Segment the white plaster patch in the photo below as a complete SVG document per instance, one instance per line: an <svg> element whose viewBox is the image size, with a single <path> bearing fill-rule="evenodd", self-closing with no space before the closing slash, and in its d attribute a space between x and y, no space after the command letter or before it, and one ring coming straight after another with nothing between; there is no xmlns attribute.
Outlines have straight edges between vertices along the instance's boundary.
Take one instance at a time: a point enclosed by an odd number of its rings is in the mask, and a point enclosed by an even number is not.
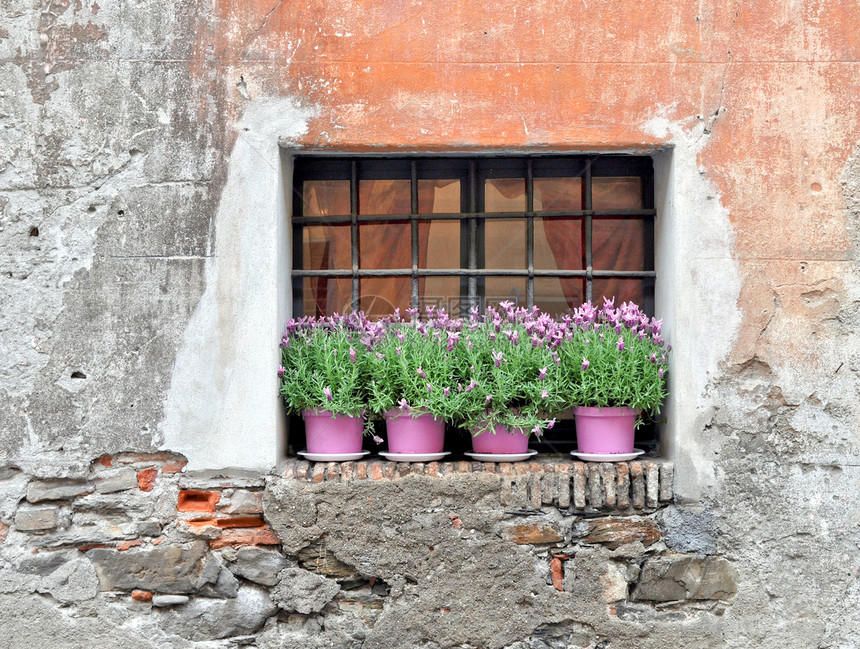
<svg viewBox="0 0 860 649"><path fill-rule="evenodd" d="M719 365L729 354L741 324L741 312L737 306L741 288L741 279L737 261L733 257L734 237L727 208L723 206L719 191L707 177L706 170L699 169L698 154L709 141L704 132L705 124L698 120L691 129L660 114L643 125L644 132L668 141L672 148L655 156L655 182L658 217L656 230L657 290L656 301L667 339L672 343L670 393L663 413L667 419L663 436L664 450L676 464L675 492L681 499L697 501L717 483L716 460L720 442L701 433L711 417L711 401L706 392L709 382L718 372Z"/></svg>
<svg viewBox="0 0 860 649"><path fill-rule="evenodd" d="M206 267L206 289L188 325L175 362L162 421L159 425L161 447L187 456L189 470L237 467L266 471L278 462L283 441L283 411L277 391L278 341L288 314L289 294L289 235L283 183L284 177L279 142L289 141L305 132L313 111L286 99L262 99L250 101L237 127L238 136L229 161L228 175L216 216L214 254Z"/></svg>

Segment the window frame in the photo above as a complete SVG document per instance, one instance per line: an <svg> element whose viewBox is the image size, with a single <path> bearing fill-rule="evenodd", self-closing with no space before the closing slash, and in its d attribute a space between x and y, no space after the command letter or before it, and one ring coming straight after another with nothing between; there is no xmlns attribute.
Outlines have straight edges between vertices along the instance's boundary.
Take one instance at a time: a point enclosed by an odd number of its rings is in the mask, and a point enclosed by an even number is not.
<svg viewBox="0 0 860 649"><path fill-rule="evenodd" d="M304 313L303 280L308 277L351 278L351 307L357 311L360 300L360 280L364 277L409 277L411 281L411 307L419 307L419 278L433 276L460 277L460 312L465 313L474 306L483 311L485 294L484 277L526 277L526 307L534 304L534 279L539 278L582 277L585 281L585 297L592 302L594 297L594 280L605 278L637 279L643 281L644 309L653 315L656 275L654 235L655 223L653 158L646 155L610 154L512 154L488 156L402 155L334 155L301 154L294 156L291 278L294 315ZM593 269L593 224L595 219L626 217L638 218L645 224L643 246L646 270L628 271ZM583 223L585 269L536 270L534 262L534 218L563 217L581 219ZM359 260L359 223L409 222L411 231L411 268L391 269L360 268ZM351 245L351 269L303 269L303 226L349 224ZM527 260L524 269L486 269L484 262L484 225L488 220L499 219L525 219ZM460 268L418 268L418 222L456 219L461 225ZM360 180L410 180L411 211L403 214L360 214L359 195ZM303 182L313 180L348 180L350 184L350 215L304 216ZM582 177L583 210L534 211L534 179L556 177ZM641 178L642 209L592 209L592 181L595 177L633 176ZM443 179L459 180L461 195L459 213L418 213L418 180ZM514 212L484 212L484 182L492 178L524 178L526 186L526 210Z"/></svg>

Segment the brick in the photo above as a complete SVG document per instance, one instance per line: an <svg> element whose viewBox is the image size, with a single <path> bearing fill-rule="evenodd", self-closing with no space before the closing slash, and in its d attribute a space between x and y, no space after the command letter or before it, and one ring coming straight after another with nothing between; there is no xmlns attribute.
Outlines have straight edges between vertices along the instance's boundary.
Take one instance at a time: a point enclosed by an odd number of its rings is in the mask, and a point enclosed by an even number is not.
<svg viewBox="0 0 860 649"><path fill-rule="evenodd" d="M431 462L427 464L426 475L433 477L440 477L440 467L438 462Z"/></svg>
<svg viewBox="0 0 860 649"><path fill-rule="evenodd" d="M486 462L480 463L476 463L481 466L481 470L487 473L491 473L493 474L497 473L497 467L496 463L490 462Z"/></svg>
<svg viewBox="0 0 860 649"><path fill-rule="evenodd" d="M131 598L136 601L145 602L150 602L154 594L150 591L138 589L134 589L131 593Z"/></svg>
<svg viewBox="0 0 860 649"><path fill-rule="evenodd" d="M498 464L499 473L503 475L513 475L515 472L513 464L508 462L502 462Z"/></svg>
<svg viewBox="0 0 860 649"><path fill-rule="evenodd" d="M458 473L470 473L472 469L471 462L467 461L460 461L456 463L456 469Z"/></svg>
<svg viewBox="0 0 860 649"><path fill-rule="evenodd" d="M556 469L557 479L556 483L557 495L557 500L559 508L566 509L570 506L571 486L571 478L570 474L573 466L567 462L556 464Z"/></svg>
<svg viewBox="0 0 860 649"><path fill-rule="evenodd" d="M178 497L177 510L181 512L214 512L216 504L220 501L221 496L221 492L215 491L180 490Z"/></svg>
<svg viewBox="0 0 860 649"><path fill-rule="evenodd" d="M643 509L645 506L645 483L643 467L640 462L630 462L631 490L631 496L632 506L636 509Z"/></svg>
<svg viewBox="0 0 860 649"><path fill-rule="evenodd" d="M325 480L335 482L340 480L340 465L336 462L331 462L326 465L326 469Z"/></svg>
<svg viewBox="0 0 860 649"><path fill-rule="evenodd" d="M531 473L543 473L544 469L542 463L538 461L532 461L527 464Z"/></svg>
<svg viewBox="0 0 860 649"><path fill-rule="evenodd" d="M617 509L628 509L630 505L630 492L629 467L627 463L618 463L616 466L616 487Z"/></svg>
<svg viewBox="0 0 860 649"><path fill-rule="evenodd" d="M60 480L36 480L29 483L26 496L27 501L33 503L56 500L69 500L84 495L92 493L95 489L94 484L87 482Z"/></svg>
<svg viewBox="0 0 860 649"><path fill-rule="evenodd" d="M550 568L552 584L555 589L562 592L564 591L563 584L563 567L561 558L554 556L550 563Z"/></svg>
<svg viewBox="0 0 860 649"><path fill-rule="evenodd" d="M120 453L113 456L113 461L120 464L139 464L164 463L170 461L184 460L185 458L169 451L163 451L161 452L148 453L126 452Z"/></svg>
<svg viewBox="0 0 860 649"><path fill-rule="evenodd" d="M611 549L615 549L623 545L639 541L646 547L652 545L660 539L661 535L654 521L648 518L632 517L615 517L611 518L599 518L588 521L588 534L583 538L584 542L604 545Z"/></svg>
<svg viewBox="0 0 860 649"><path fill-rule="evenodd" d="M355 472L355 462L349 461L341 463L340 467L340 471L341 481L346 482L350 482L353 480Z"/></svg>
<svg viewBox="0 0 860 649"><path fill-rule="evenodd" d="M513 504L513 481L511 477L507 476L503 476L501 480L500 491L500 504L503 506L509 506Z"/></svg>
<svg viewBox="0 0 860 649"><path fill-rule="evenodd" d="M538 473L533 473L528 476L527 485L527 502L530 509L535 510L539 510L542 504L541 487L541 475Z"/></svg>
<svg viewBox="0 0 860 649"><path fill-rule="evenodd" d="M502 531L502 537L506 540L522 545L528 544L533 545L552 544L562 542L564 539L556 530L549 526L539 523L532 523L509 526Z"/></svg>
<svg viewBox="0 0 860 649"><path fill-rule="evenodd" d="M368 466L367 462L357 462L355 469L355 476L357 480L363 480L367 479L368 473Z"/></svg>
<svg viewBox="0 0 860 649"><path fill-rule="evenodd" d="M111 467L113 463L111 455L101 455L97 460L102 466L107 467Z"/></svg>
<svg viewBox="0 0 860 649"><path fill-rule="evenodd" d="M368 462L368 474L371 480L377 481L382 480L383 476L383 467L382 462L376 460Z"/></svg>
<svg viewBox="0 0 860 649"><path fill-rule="evenodd" d="M616 471L614 465L611 463L605 463L601 465L604 490L604 503L607 508L614 508L616 505Z"/></svg>
<svg viewBox="0 0 860 649"><path fill-rule="evenodd" d="M514 464L514 472L518 475L527 475L532 471L528 462L518 462Z"/></svg>
<svg viewBox="0 0 860 649"><path fill-rule="evenodd" d="M660 483L659 494L659 502L668 502L672 500L673 496L673 464L669 462L664 462L660 465L659 476Z"/></svg>
<svg viewBox="0 0 860 649"><path fill-rule="evenodd" d="M441 462L440 465L440 471L442 475L450 475L455 473L455 463L451 462Z"/></svg>
<svg viewBox="0 0 860 649"><path fill-rule="evenodd" d="M228 546L267 545L276 545L280 544L280 540L272 529L268 526L249 529L228 529L218 538L210 541L210 548L217 549Z"/></svg>
<svg viewBox="0 0 860 649"><path fill-rule="evenodd" d="M179 473L183 472L188 463L188 461L184 459L178 460L169 460L163 465L161 470L163 474L172 474Z"/></svg>
<svg viewBox="0 0 860 649"><path fill-rule="evenodd" d="M115 548L119 551L125 551L131 549L129 548L140 546L143 542L139 540L130 540L128 541L124 541L119 543Z"/></svg>
<svg viewBox="0 0 860 649"><path fill-rule="evenodd" d="M602 475L599 464L593 463L589 463L587 472L588 478L588 493L587 491L589 505L594 509L600 509L604 506L603 497Z"/></svg>
<svg viewBox="0 0 860 649"><path fill-rule="evenodd" d="M396 463L387 461L383 463L383 477L387 479L393 479L396 474Z"/></svg>
<svg viewBox="0 0 860 649"><path fill-rule="evenodd" d="M542 504L549 505L555 502L557 498L557 475L553 473L547 472L541 478L541 482L540 489Z"/></svg>
<svg viewBox="0 0 860 649"><path fill-rule="evenodd" d="M572 464L573 481L573 500L575 509L584 509L586 504L586 471L585 464L581 462L576 462Z"/></svg>
<svg viewBox="0 0 860 649"><path fill-rule="evenodd" d="M646 485L646 490L645 497L647 507L653 508L658 506L659 486L659 465L653 461L644 461L644 469Z"/></svg>
<svg viewBox="0 0 860 649"><path fill-rule="evenodd" d="M296 467L297 461L294 459L288 459L284 465L283 477L286 479L294 479L296 474Z"/></svg>
<svg viewBox="0 0 860 649"><path fill-rule="evenodd" d="M150 467L137 472L137 480L139 489L146 492L150 491L154 488L156 479L158 474L158 469L154 467Z"/></svg>
<svg viewBox="0 0 860 649"><path fill-rule="evenodd" d="M296 479L304 481L307 481L308 479L310 464L307 460L301 460L296 463Z"/></svg>
<svg viewBox="0 0 860 649"><path fill-rule="evenodd" d="M317 463L312 466L310 473L310 482L314 484L318 484L322 483L325 479L326 465L322 463Z"/></svg>
<svg viewBox="0 0 860 649"><path fill-rule="evenodd" d="M0 543L2 543L6 540L9 530L9 526L0 521Z"/></svg>
<svg viewBox="0 0 860 649"><path fill-rule="evenodd" d="M20 531L28 532L49 530L55 528L58 523L58 509L54 507L39 507L28 509L19 509L15 515L14 522L14 526Z"/></svg>
<svg viewBox="0 0 860 649"><path fill-rule="evenodd" d="M423 475L426 467L424 463L414 463L410 466L412 466L412 475Z"/></svg>
<svg viewBox="0 0 860 649"><path fill-rule="evenodd" d="M397 475L400 477L405 477L412 474L412 465L408 463L402 462L397 464Z"/></svg>

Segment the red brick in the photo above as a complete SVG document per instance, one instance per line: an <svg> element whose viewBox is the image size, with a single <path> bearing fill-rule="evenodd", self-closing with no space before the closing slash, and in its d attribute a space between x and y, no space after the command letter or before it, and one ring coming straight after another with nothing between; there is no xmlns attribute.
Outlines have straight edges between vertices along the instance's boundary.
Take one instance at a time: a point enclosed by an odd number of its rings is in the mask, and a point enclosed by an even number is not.
<svg viewBox="0 0 860 649"><path fill-rule="evenodd" d="M311 482L314 484L319 484L325 480L326 465L322 463L318 463L313 466L312 473Z"/></svg>
<svg viewBox="0 0 860 649"><path fill-rule="evenodd" d="M233 516L231 517L214 519L214 524L221 529L236 528L248 528L261 527L265 525L265 522L262 516Z"/></svg>
<svg viewBox="0 0 860 649"><path fill-rule="evenodd" d="M215 512L215 506L219 501L221 497L221 492L217 491L180 490L178 498L177 510L185 512Z"/></svg>
<svg viewBox="0 0 860 649"><path fill-rule="evenodd" d="M534 545L558 543L564 540L562 536L552 527L538 523L515 525L504 529L502 533L503 538L517 544L530 544Z"/></svg>
<svg viewBox="0 0 860 649"><path fill-rule="evenodd" d="M589 533L582 541L589 543L598 543L606 545L609 549L616 549L622 545L639 541L646 547L650 546L660 539L661 535L657 526L652 519L644 518L626 517L624 518L600 518L589 521Z"/></svg>
<svg viewBox="0 0 860 649"><path fill-rule="evenodd" d="M383 470L382 463L377 461L373 461L368 464L368 473L371 480L377 481L383 479Z"/></svg>
<svg viewBox="0 0 860 649"><path fill-rule="evenodd" d="M499 469L499 473L503 475L513 475L515 470L513 464L508 462L502 462L498 464Z"/></svg>
<svg viewBox="0 0 860 649"><path fill-rule="evenodd" d="M154 488L156 479L158 474L158 469L154 467L149 467L151 468L144 469L137 472L137 479L140 490L147 492L152 490Z"/></svg>
<svg viewBox="0 0 860 649"><path fill-rule="evenodd" d="M335 462L331 462L327 464L326 471L325 479L328 481L338 481L340 477L340 465Z"/></svg>
<svg viewBox="0 0 860 649"><path fill-rule="evenodd" d="M8 534L9 526L0 521L0 543L4 542Z"/></svg>
<svg viewBox="0 0 860 649"><path fill-rule="evenodd" d="M440 467L439 463L434 461L435 462L429 462L426 467L426 475L433 477L440 477Z"/></svg>
<svg viewBox="0 0 860 649"><path fill-rule="evenodd" d="M119 551L125 551L133 547L142 545L142 541L138 540L132 540L128 541L124 541L118 544L116 548Z"/></svg>
<svg viewBox="0 0 860 649"><path fill-rule="evenodd" d="M471 472L471 462L465 461L460 461L456 463L456 469L458 473L467 473Z"/></svg>
<svg viewBox="0 0 860 649"><path fill-rule="evenodd" d="M368 467L367 462L357 462L355 468L355 476L356 480L363 480L367 478L368 472Z"/></svg>
<svg viewBox="0 0 860 649"><path fill-rule="evenodd" d="M383 465L383 476L388 479L392 479L395 477L396 469L396 464L393 462L385 462Z"/></svg>
<svg viewBox="0 0 860 649"><path fill-rule="evenodd" d="M280 541L274 531L269 526L247 529L231 529L225 530L221 537L210 541L210 547L213 549L229 546L246 545L278 545Z"/></svg>
<svg viewBox="0 0 860 649"><path fill-rule="evenodd" d="M284 478L289 479L295 478L296 474L296 459L286 461L284 468Z"/></svg>
<svg viewBox="0 0 860 649"><path fill-rule="evenodd" d="M102 455L97 460L102 466L107 467L112 467L112 456L108 455Z"/></svg>
<svg viewBox="0 0 860 649"><path fill-rule="evenodd" d="M187 460L172 460L165 463L162 467L162 474L172 474L179 473L183 471L188 462Z"/></svg>
<svg viewBox="0 0 860 649"><path fill-rule="evenodd" d="M133 600L143 602L150 602L154 594L150 591L136 589L131 591L131 596Z"/></svg>
<svg viewBox="0 0 860 649"><path fill-rule="evenodd" d="M563 583L563 570L562 561L558 556L554 556L550 563L550 567L553 587L559 591L564 592Z"/></svg>
<svg viewBox="0 0 860 649"><path fill-rule="evenodd" d="M167 537L162 536L152 540L152 545L156 546L162 543L166 538Z"/></svg>

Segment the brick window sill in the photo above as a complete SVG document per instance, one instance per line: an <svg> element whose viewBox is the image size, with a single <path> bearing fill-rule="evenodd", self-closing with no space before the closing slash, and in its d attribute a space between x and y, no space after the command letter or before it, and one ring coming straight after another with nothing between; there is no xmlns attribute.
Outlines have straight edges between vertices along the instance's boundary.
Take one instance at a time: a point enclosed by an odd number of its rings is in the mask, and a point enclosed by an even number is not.
<svg viewBox="0 0 860 649"><path fill-rule="evenodd" d="M554 506L572 513L605 512L651 512L672 501L673 464L657 457L634 461L609 463L586 463L559 456L546 455L527 462L509 463L464 462L397 463L375 459L349 462L313 462L291 459L284 464L283 474L285 478L316 484L417 479L465 480L472 479L498 480L499 485L499 499L502 506L528 510L537 510L544 506Z"/></svg>

